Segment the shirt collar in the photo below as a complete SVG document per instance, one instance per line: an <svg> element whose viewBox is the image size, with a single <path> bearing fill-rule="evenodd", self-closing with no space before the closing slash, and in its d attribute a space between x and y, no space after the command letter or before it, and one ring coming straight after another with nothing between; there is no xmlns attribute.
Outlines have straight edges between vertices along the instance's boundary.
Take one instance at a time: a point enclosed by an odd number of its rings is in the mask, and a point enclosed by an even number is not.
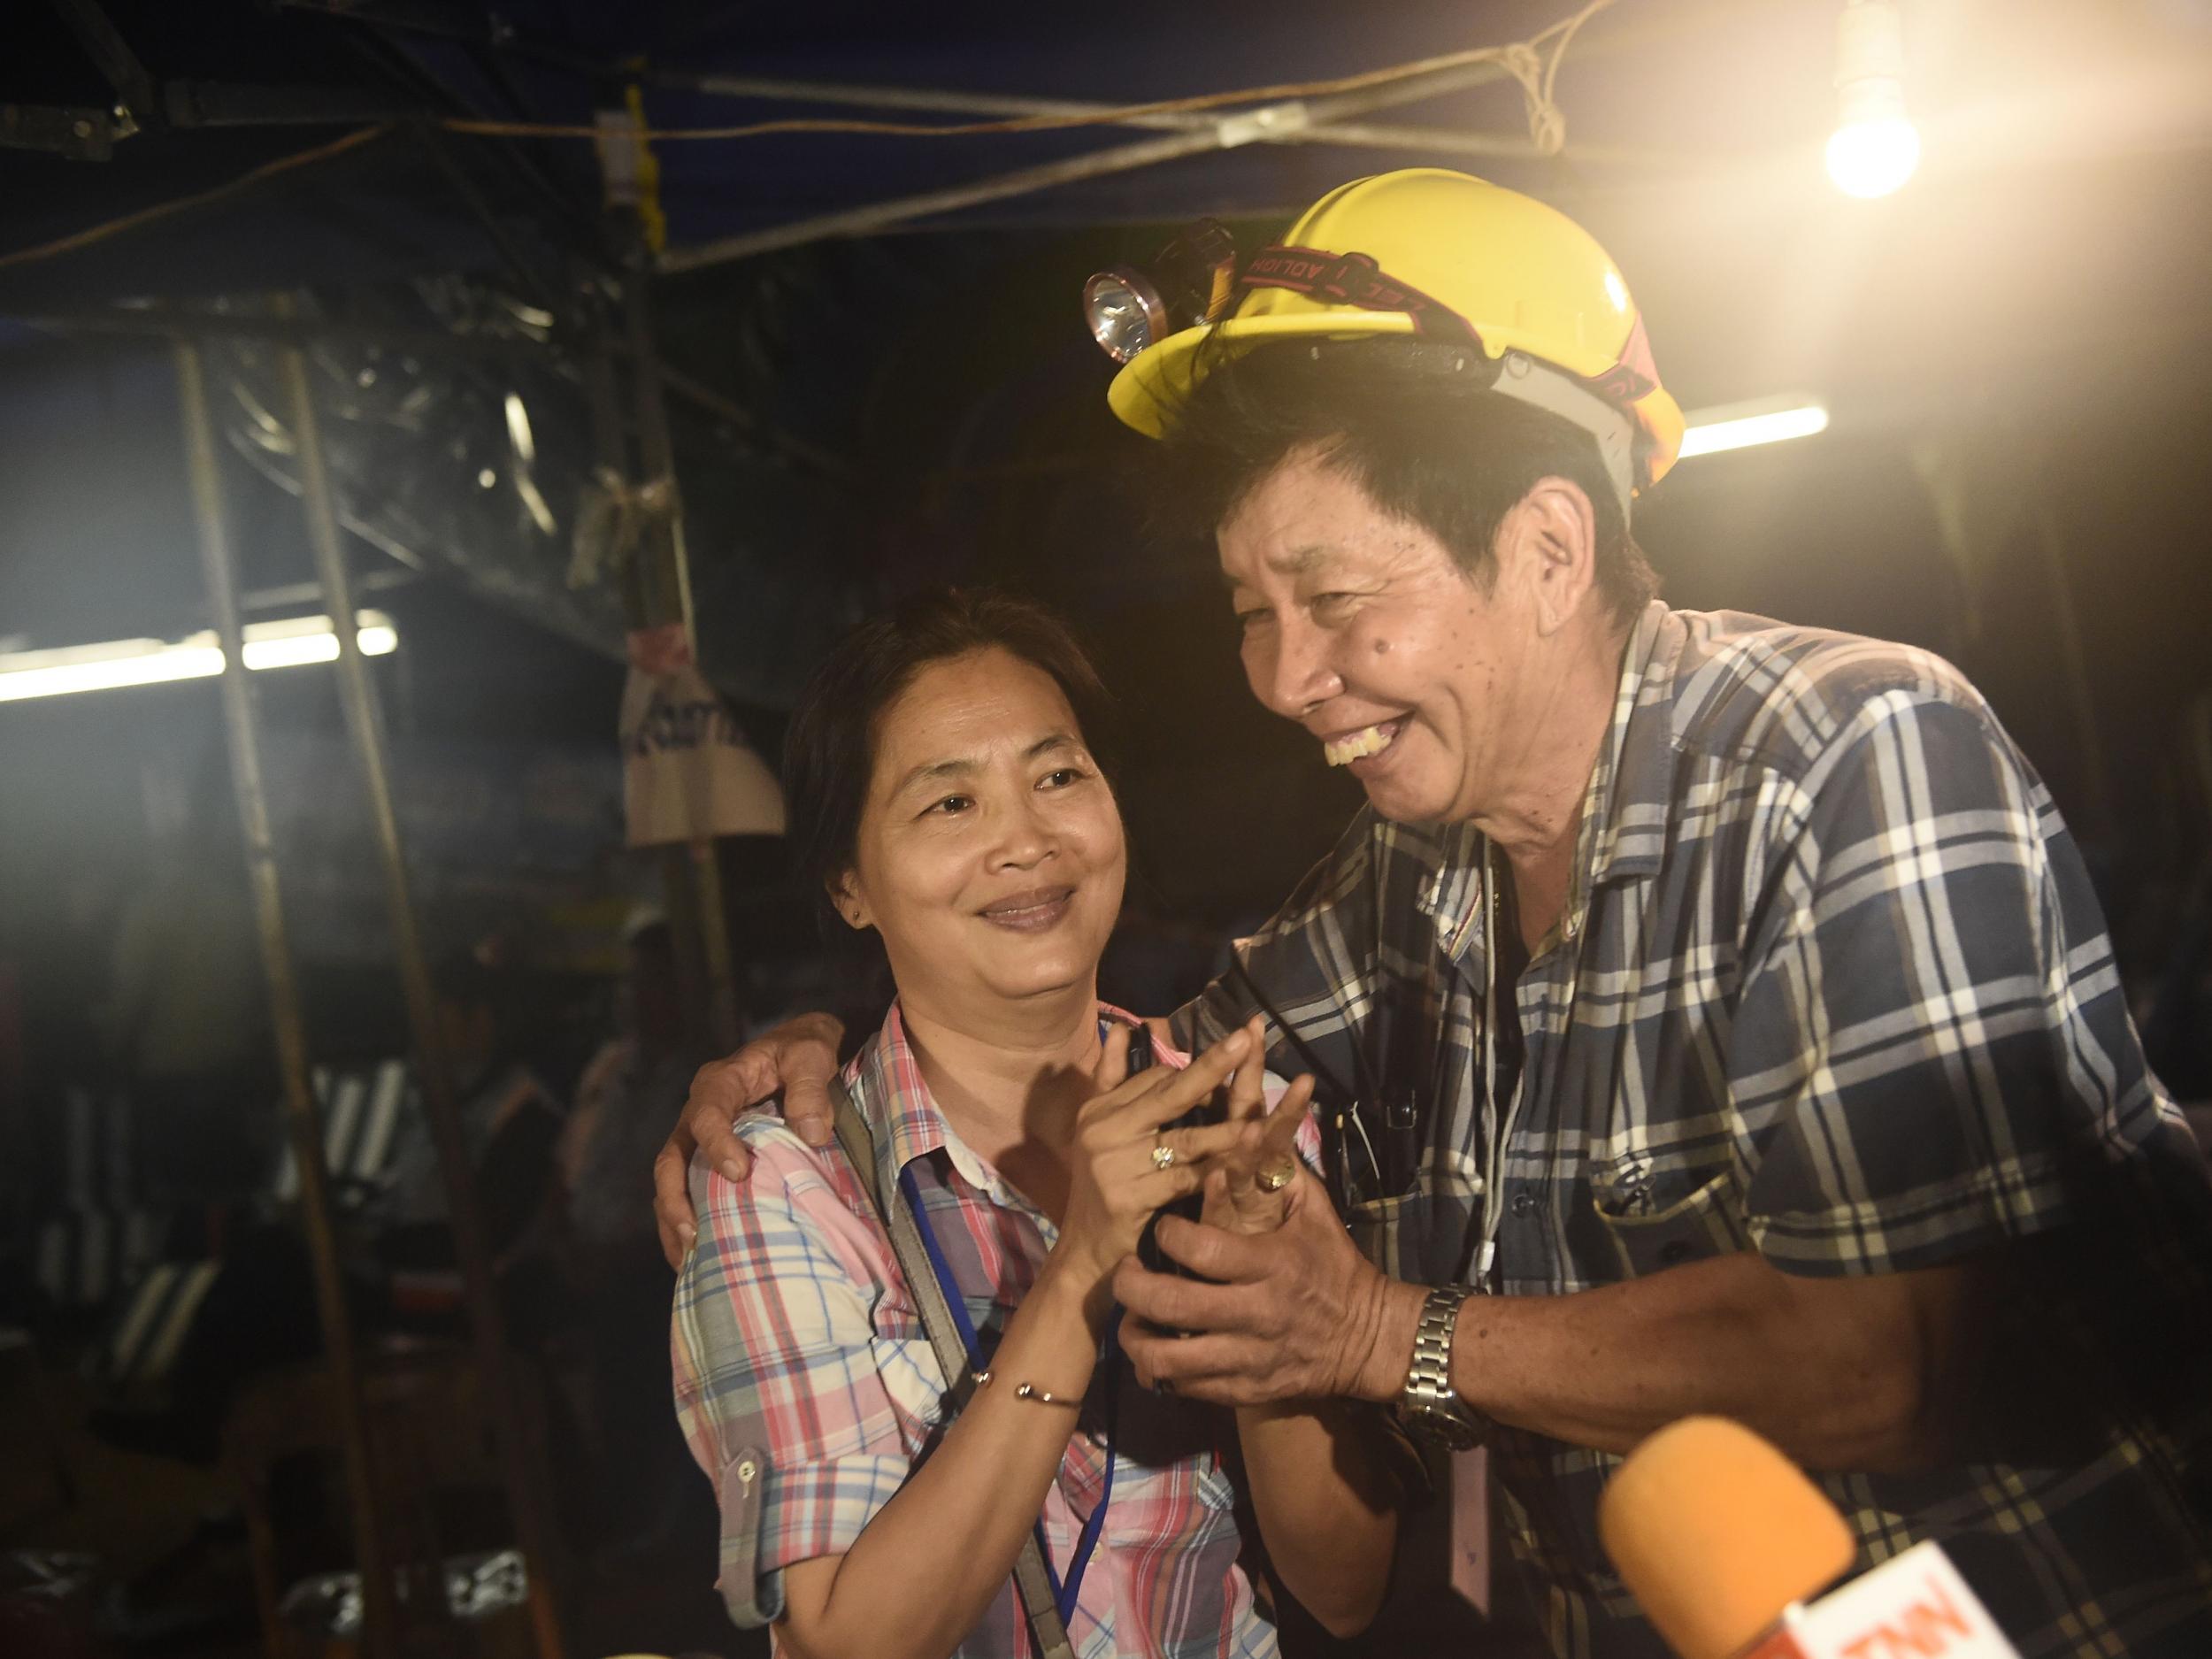
<svg viewBox="0 0 2212 1659"><path fill-rule="evenodd" d="M1609 880L1655 873L1663 849L1666 814L1673 787L1675 752L1671 738L1677 672L1687 632L1682 618L1655 600L1645 608L1624 647L1611 717L1583 798L1572 884L1561 927L1570 940L1580 930L1591 892ZM1431 918L1446 956L1456 961L1479 940L1484 899L1483 836L1471 825L1446 825L1431 828L1439 856L1432 873L1418 888L1417 907ZM1645 741L1655 724L1666 741Z"/></svg>
<svg viewBox="0 0 2212 1659"><path fill-rule="evenodd" d="M1624 651L1612 718L1585 795L1577 855L1578 892L1571 896L1570 911L1577 910L1593 888L1615 879L1655 873L1663 855L1677 757L1672 733L1677 675L1687 634L1684 618L1656 600L1647 606Z"/></svg>
<svg viewBox="0 0 2212 1659"><path fill-rule="evenodd" d="M1432 922L1440 944L1448 959L1457 961L1479 939L1486 878L1481 858L1485 837L1469 823L1437 826L1432 830L1437 856L1432 871L1417 890L1416 906Z"/></svg>
<svg viewBox="0 0 2212 1659"><path fill-rule="evenodd" d="M1010 1205L1021 1202L988 1164L964 1142L934 1101L923 1073L918 1056L904 1027L902 1009L895 999L882 1025L845 1068L845 1081L873 1137L879 1184L887 1193L908 1164L941 1150L961 1178L995 1204ZM1139 1025L1136 1017L1102 1002L1097 1006L1101 1020ZM1163 1056L1171 1064L1181 1056Z"/></svg>

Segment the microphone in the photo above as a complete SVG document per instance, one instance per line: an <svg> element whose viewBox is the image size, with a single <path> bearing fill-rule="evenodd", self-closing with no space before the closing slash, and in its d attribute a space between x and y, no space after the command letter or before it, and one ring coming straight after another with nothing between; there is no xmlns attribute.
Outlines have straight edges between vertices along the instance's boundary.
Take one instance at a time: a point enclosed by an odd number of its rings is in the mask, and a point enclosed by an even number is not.
<svg viewBox="0 0 2212 1659"><path fill-rule="evenodd" d="M1749 1429L1724 1417L1694 1417L1677 1421L1647 1439L1625 1459L1601 1494L1598 1520L1603 1546L1655 1627L1681 1659L1731 1659L1750 1648L1787 1607L1809 1600L1850 1569L1856 1541L1833 1505L1783 1454Z"/></svg>
<svg viewBox="0 0 2212 1659"><path fill-rule="evenodd" d="M1847 1573L1857 1553L1854 1535L1832 1504L1782 1453L1747 1427L1725 1418L1696 1416L1670 1425L1637 1447L1617 1471L1600 1501L1600 1536L1615 1564L1656 1631L1683 1659L2020 1659L1943 1551L1932 1540L1913 1547L1816 1602L1811 1599Z"/></svg>

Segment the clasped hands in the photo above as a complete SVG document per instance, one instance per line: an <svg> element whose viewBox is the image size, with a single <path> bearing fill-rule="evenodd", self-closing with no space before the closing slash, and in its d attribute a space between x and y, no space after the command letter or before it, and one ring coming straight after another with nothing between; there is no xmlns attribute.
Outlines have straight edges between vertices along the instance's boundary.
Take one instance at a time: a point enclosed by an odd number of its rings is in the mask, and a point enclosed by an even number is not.
<svg viewBox="0 0 2212 1659"><path fill-rule="evenodd" d="M1119 1339L1141 1381L1194 1398L1233 1405L1343 1395L1385 1401L1396 1397L1409 1359L1394 1340L1405 1292L1362 1257L1338 1218L1323 1186L1296 1156L1295 1136L1310 1104L1312 1079L1299 1077L1271 1111L1263 1101L1263 1046L1257 1019L1194 1062L1192 1071L1212 1071L1232 1043L1245 1054L1226 1081L1223 1126L1237 1133L1207 1155L1196 1172L1204 1206L1198 1222L1163 1214L1155 1234L1161 1251L1201 1278L1150 1272L1125 1251L1110 1276L1113 1297L1127 1310Z"/></svg>
<svg viewBox="0 0 2212 1659"><path fill-rule="evenodd" d="M1382 1276L1353 1246L1320 1183L1294 1157L1294 1134L1310 1101L1310 1079L1295 1081L1271 1113L1264 1109L1261 1040L1256 1020L1197 1056L1185 1071L1125 1072L1126 1036L1113 1037L1079 1133L1093 1139L1072 1162L1098 1169L1102 1155L1117 1158L1119 1175L1090 1183L1095 1202L1118 1213L1096 1216L1085 1276L1126 1310L1120 1339L1141 1381L1199 1399L1234 1405L1343 1395L1383 1402L1395 1399L1406 1372L1422 1290ZM737 1112L780 1091L786 1119L812 1145L833 1140L830 1093L841 1025L827 1016L801 1016L696 1074L682 1119L655 1162L656 1211L664 1256L680 1266L695 1237L687 1174L695 1154L732 1180L746 1179L751 1159L732 1127ZM1147 1272L1133 1254L1144 1221L1163 1205L1194 1191L1205 1194L1200 1222L1163 1215L1156 1236L1162 1250L1202 1279ZM1225 1122L1194 1130L1161 1127L1225 1082ZM1271 1192L1258 1178L1279 1174L1286 1161L1294 1171L1287 1184ZM1077 1221L1086 1181L1072 1180L1068 1220ZM1153 1153L1162 1144L1177 1155L1163 1170Z"/></svg>

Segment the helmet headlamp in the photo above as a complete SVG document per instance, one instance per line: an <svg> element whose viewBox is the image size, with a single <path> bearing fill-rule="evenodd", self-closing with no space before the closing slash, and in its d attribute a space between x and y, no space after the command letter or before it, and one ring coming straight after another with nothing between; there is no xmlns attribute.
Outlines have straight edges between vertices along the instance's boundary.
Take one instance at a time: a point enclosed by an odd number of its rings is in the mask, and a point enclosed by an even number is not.
<svg viewBox="0 0 2212 1659"><path fill-rule="evenodd" d="M1125 364L1171 334L1218 321L1229 313L1240 294L1237 251L1233 235L1215 219L1200 219L1168 244L1148 267L1116 266L1092 275L1084 285L1085 318L1094 340L1116 362Z"/></svg>
<svg viewBox="0 0 2212 1659"><path fill-rule="evenodd" d="M1083 303L1087 324L1098 344L1115 362L1125 364L1175 330L1161 296L1148 276L1133 267L1113 267L1089 276L1083 288Z"/></svg>

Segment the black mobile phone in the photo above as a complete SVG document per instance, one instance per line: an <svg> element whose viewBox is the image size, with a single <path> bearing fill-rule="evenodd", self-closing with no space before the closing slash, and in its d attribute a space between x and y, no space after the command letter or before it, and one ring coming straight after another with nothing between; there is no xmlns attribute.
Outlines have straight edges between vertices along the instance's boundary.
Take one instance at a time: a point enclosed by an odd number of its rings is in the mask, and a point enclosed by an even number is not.
<svg viewBox="0 0 2212 1659"><path fill-rule="evenodd" d="M1194 1193L1164 1206L1147 1224L1141 1235L1137 1251L1140 1263L1147 1271L1193 1278L1201 1277L1162 1251L1155 1236L1160 1216L1172 1214L1195 1222L1200 1218L1203 1203L1202 1194ZM1210 1096L1169 1124L1164 1129L1183 1128L1220 1122L1224 1110L1217 1099ZM1132 1041L1128 1069L1131 1075L1152 1064L1155 1056L1149 1030L1141 1030Z"/></svg>

